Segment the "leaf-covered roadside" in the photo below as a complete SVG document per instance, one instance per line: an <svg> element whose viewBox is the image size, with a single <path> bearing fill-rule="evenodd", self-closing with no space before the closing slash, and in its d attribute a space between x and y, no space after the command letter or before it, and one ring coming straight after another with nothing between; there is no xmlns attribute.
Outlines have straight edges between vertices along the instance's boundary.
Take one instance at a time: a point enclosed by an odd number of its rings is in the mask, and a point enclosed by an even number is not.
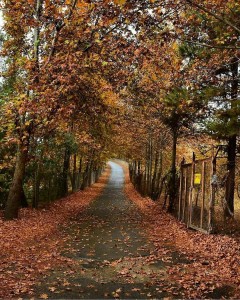
<svg viewBox="0 0 240 300"><path fill-rule="evenodd" d="M158 258L164 259L164 255L171 257L171 252L177 250L187 258L191 263L173 264L169 266L167 271L170 279L180 285L182 289L182 295L187 298L219 298L222 291L230 290L231 298L239 299L240 295L240 279L239 275L240 269L240 242L238 237L233 237L225 235L208 235L187 229L185 225L180 223L172 216L163 211L159 205L148 198L142 198L135 190L129 179L128 170L124 165L126 179L125 190L127 195L140 209L147 217L144 226L148 232L148 237L154 244L156 248Z"/></svg>
<svg viewBox="0 0 240 300"><path fill-rule="evenodd" d="M79 213L86 207L100 194L108 179L110 172L109 167L104 173L98 183L86 190L77 192L61 200L55 202L47 209L37 210L25 209L21 210L20 219L8 222L4 222L2 218L0 220L0 279L1 283L0 298L16 298L18 294L27 293L31 294L31 287L35 282L36 278L55 266L59 264L71 264L70 260L60 255L60 251L63 240L63 236L59 230L60 226L64 224Z"/></svg>

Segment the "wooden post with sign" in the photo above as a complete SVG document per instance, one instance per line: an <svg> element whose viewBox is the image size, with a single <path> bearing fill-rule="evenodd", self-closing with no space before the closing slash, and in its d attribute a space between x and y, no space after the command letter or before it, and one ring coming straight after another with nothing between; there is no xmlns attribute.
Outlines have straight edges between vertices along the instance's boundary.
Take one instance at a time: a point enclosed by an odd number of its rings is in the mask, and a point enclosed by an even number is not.
<svg viewBox="0 0 240 300"><path fill-rule="evenodd" d="M201 180L202 174L200 173L195 173L194 176L194 185L200 185L201 184Z"/></svg>

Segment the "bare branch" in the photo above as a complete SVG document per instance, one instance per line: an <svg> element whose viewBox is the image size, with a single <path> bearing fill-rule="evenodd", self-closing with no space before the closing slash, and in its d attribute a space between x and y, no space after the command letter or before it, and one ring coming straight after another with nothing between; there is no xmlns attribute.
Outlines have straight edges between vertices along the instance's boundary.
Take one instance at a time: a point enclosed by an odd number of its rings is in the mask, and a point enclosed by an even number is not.
<svg viewBox="0 0 240 300"><path fill-rule="evenodd" d="M237 27L228 20L224 18L221 17L215 13L209 10L205 7L196 3L192 0L187 0L185 1L191 4L201 10L212 16L216 19L224 23L232 28L237 32L240 33L240 28Z"/></svg>
<svg viewBox="0 0 240 300"><path fill-rule="evenodd" d="M217 45L212 45L204 43L197 42L189 40L178 38L180 40L187 43L193 44L198 46L210 48L215 49L213 48L220 49L226 49L233 50L240 49L240 47L235 46L237 47L226 46L222 45L223 46Z"/></svg>

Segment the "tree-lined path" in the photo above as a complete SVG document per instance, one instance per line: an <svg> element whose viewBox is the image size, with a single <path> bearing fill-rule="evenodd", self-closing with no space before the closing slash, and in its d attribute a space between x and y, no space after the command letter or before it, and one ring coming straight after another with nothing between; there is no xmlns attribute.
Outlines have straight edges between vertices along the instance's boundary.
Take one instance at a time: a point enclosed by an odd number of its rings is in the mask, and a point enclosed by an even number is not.
<svg viewBox="0 0 240 300"><path fill-rule="evenodd" d="M22 298L59 299L134 299L157 299L165 297L176 298L183 298L198 294L202 290L204 297L213 298L228 297L235 291L232 287L224 284L221 288L217 288L217 282L211 281L207 278L200 281L202 271L209 272L210 264L204 256L197 261L196 256L186 255L180 252L176 246L173 234L169 234L167 238L163 236L154 241L149 239L147 232L151 219L138 208L136 204L127 197L124 190L124 175L123 168L115 162L110 162L111 170L111 176L101 195L76 217L62 227L64 243L62 254L66 259L65 263L53 268L49 272L45 272L34 287L32 296L22 294ZM171 220L164 220L162 230L165 234L168 226L171 233L174 229ZM152 224L156 221L152 215ZM196 268L198 263L199 273Z"/></svg>
<svg viewBox="0 0 240 300"><path fill-rule="evenodd" d="M0 298L76 299L81 298L221 298L240 298L240 123L240 17L239 0L162 0L2 0L0 7L0 283ZM129 163L113 159L102 176L106 163L113 158L121 158Z"/></svg>
<svg viewBox="0 0 240 300"><path fill-rule="evenodd" d="M141 224L143 221L143 216L137 208L124 194L124 174L121 166L113 162L110 162L112 172L109 181L102 194L81 214L75 219L69 227L64 229L66 234L69 236L63 255L72 259L77 263L73 266L64 265L59 269L55 270L41 280L40 284L36 289L36 296L54 298L70 298L72 299L83 298L161 298L170 294L162 290L156 283L166 278L165 263L161 261L157 262L150 259L154 254L154 247L141 232ZM167 278L163 285L166 288L169 284Z"/></svg>

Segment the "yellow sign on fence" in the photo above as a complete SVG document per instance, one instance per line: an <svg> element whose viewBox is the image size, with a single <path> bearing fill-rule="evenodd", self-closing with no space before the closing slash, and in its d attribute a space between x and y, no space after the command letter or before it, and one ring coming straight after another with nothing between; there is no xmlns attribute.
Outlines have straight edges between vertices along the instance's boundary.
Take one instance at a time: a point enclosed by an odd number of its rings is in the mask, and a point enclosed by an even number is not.
<svg viewBox="0 0 240 300"><path fill-rule="evenodd" d="M201 174L199 173L195 173L194 180L194 184L196 185L200 185L201 183Z"/></svg>

